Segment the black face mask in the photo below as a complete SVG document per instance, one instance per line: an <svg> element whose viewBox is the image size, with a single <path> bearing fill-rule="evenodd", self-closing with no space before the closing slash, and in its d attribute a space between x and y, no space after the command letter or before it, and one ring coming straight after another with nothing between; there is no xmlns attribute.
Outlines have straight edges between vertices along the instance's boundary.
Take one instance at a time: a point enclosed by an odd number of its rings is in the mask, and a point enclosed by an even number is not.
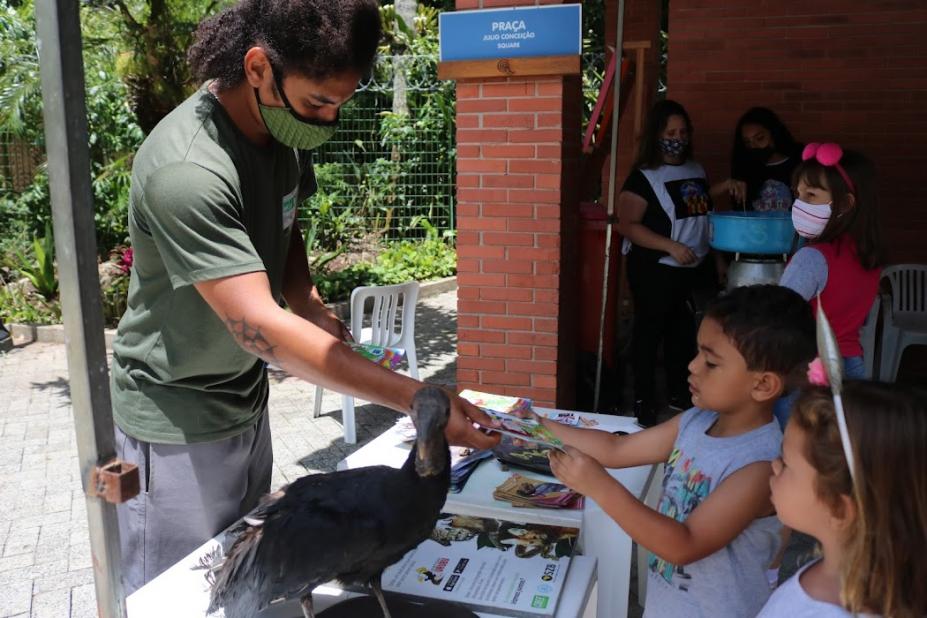
<svg viewBox="0 0 927 618"><path fill-rule="evenodd" d="M772 146L768 146L763 148L748 148L746 152L751 162L757 165L765 165L775 152L775 148Z"/></svg>

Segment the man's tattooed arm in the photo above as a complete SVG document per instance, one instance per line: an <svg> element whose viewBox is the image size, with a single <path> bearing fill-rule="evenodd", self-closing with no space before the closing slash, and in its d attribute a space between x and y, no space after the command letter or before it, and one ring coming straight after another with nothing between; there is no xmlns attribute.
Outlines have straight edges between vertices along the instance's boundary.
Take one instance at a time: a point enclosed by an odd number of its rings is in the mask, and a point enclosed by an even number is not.
<svg viewBox="0 0 927 618"><path fill-rule="evenodd" d="M238 343L241 347L269 363L279 367L280 363L275 351L278 346L270 343L262 333L260 328L248 323L244 317L238 320L227 317L225 321L228 329L233 335Z"/></svg>

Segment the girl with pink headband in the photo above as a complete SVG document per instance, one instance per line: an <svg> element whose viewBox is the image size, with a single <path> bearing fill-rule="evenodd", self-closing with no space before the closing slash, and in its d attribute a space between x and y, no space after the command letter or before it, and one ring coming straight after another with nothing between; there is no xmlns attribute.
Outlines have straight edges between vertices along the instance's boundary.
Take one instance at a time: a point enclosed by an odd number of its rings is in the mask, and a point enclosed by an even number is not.
<svg viewBox="0 0 927 618"><path fill-rule="evenodd" d="M832 322L848 378L863 378L864 370L859 332L876 297L880 275L881 255L874 167L867 157L852 151L845 151L836 143L810 143L804 149L801 163L794 173L797 200L793 203L792 218L796 231L807 242L791 259L780 281L781 285L792 288L809 301L817 311L819 302ZM788 411L780 409L780 421L784 426Z"/></svg>

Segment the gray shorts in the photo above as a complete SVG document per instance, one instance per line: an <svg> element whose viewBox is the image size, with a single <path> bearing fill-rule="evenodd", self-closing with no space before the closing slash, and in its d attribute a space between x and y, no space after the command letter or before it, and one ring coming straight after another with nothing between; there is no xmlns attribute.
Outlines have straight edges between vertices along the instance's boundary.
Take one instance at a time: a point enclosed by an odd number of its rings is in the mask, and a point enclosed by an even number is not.
<svg viewBox="0 0 927 618"><path fill-rule="evenodd" d="M117 508L122 552L122 574L125 594L129 595L177 562L255 507L260 497L270 490L273 456L268 416L266 408L257 423L239 435L219 441L183 445L147 443L128 436L117 426L115 430L118 457L139 467L141 494Z"/></svg>

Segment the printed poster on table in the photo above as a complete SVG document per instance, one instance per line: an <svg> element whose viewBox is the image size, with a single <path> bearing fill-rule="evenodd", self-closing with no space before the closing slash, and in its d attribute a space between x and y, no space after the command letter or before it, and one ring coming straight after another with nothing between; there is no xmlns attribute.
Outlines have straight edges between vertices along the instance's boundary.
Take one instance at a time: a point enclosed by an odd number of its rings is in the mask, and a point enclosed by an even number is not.
<svg viewBox="0 0 927 618"><path fill-rule="evenodd" d="M431 537L386 570L382 576L383 589L396 593L460 603L475 611L482 611L511 616L554 616L579 532L576 528L510 522L489 518L448 514L441 514Z"/></svg>

